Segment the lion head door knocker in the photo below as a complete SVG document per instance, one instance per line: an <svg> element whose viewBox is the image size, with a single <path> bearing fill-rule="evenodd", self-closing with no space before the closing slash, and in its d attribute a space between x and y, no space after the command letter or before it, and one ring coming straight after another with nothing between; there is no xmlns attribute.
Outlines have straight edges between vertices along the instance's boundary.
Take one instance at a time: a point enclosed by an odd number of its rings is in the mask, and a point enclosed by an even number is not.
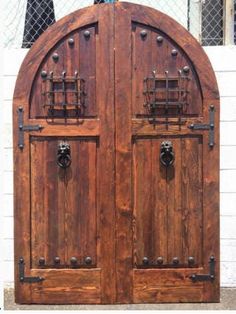
<svg viewBox="0 0 236 314"><path fill-rule="evenodd" d="M164 141L161 143L160 154L160 160L161 164L165 166L166 167L171 166L174 162L175 158L173 149L173 145L171 141Z"/></svg>
<svg viewBox="0 0 236 314"><path fill-rule="evenodd" d="M58 146L57 158L57 162L58 166L64 169L69 167L71 164L71 151L69 143L62 141L64 142L60 142Z"/></svg>

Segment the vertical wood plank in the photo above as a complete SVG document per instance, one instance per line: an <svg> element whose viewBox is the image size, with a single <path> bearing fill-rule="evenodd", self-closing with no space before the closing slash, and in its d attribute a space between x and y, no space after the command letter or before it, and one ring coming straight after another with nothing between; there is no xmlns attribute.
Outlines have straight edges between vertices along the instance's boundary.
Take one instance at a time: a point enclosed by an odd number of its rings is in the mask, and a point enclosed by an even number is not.
<svg viewBox="0 0 236 314"><path fill-rule="evenodd" d="M86 115L93 116L97 115L96 100L96 60L96 48L97 26L92 26L85 29L81 29L79 32L79 41L80 45L79 50L79 71L80 77L84 79L85 83L85 90L86 94L85 101L86 111ZM85 35L87 31L91 34L87 37Z"/></svg>
<svg viewBox="0 0 236 314"><path fill-rule="evenodd" d="M116 262L116 276L117 280L116 285L117 294L116 303L128 303L132 302L132 244L132 222L133 210L131 200L132 191L131 180L132 159L131 148L131 142L132 138L131 129L131 55L131 19L129 13L120 6L118 2L115 7L115 123L116 131L115 135L116 155L115 165L116 177L115 175L116 188L115 192L116 198Z"/></svg>
<svg viewBox="0 0 236 314"><path fill-rule="evenodd" d="M167 261L168 247L168 227L167 204L167 190L166 173L166 169L160 163L160 148L162 140L161 138L156 138L152 140L152 191L153 201L152 205L153 215L153 230L152 228L154 246L153 249L153 254L156 258L161 257L163 258L163 262L165 265Z"/></svg>
<svg viewBox="0 0 236 314"><path fill-rule="evenodd" d="M184 261L187 265L188 257L194 257L195 262L198 266L202 266L202 252L203 248L202 246L203 240L202 223L203 225L202 216L203 207L202 209L202 148L201 139L197 137L193 138L183 138L181 141L182 163L182 200L183 222L182 236L183 246Z"/></svg>
<svg viewBox="0 0 236 314"><path fill-rule="evenodd" d="M98 267L102 267L101 280L101 285L102 289L101 296L102 303L115 303L116 299L116 285L115 262L116 257L115 252L115 187L114 183L115 169L115 162L114 147L115 143L114 104L114 34L113 30L114 22L114 5L101 5L98 14L99 25L98 26L98 34L96 60L96 80L97 92L96 99L101 128L100 127L99 150L97 167L98 171L98 215L99 219L98 226L98 230L100 230L99 239L99 246Z"/></svg>
<svg viewBox="0 0 236 314"><path fill-rule="evenodd" d="M134 146L134 172L133 176L134 184L134 208L135 230L135 262L138 265L143 265L142 261L144 257L148 258L150 262L154 260L153 251L153 205L152 196L153 198L152 181L153 176L152 171L152 159L151 155L152 151L152 140L137 140Z"/></svg>
<svg viewBox="0 0 236 314"><path fill-rule="evenodd" d="M181 150L180 139L168 138L173 144L173 150L175 155L175 159L174 164L166 168L166 173L167 189L166 193L167 203L167 213L168 219L167 226L167 233L166 235L168 239L168 254L167 263L173 265L173 258L176 257L178 258L180 264L183 264L182 237L182 217L181 198L182 194L181 175Z"/></svg>

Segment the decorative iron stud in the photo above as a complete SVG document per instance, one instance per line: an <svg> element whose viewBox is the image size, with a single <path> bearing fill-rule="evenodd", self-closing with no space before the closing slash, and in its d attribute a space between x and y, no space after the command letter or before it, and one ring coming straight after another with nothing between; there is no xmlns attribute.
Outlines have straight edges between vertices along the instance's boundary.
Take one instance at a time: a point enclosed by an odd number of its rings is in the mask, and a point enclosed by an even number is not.
<svg viewBox="0 0 236 314"><path fill-rule="evenodd" d="M45 258L44 257L40 257L39 260L39 266L44 266L45 264Z"/></svg>
<svg viewBox="0 0 236 314"><path fill-rule="evenodd" d="M60 264L60 259L57 255L55 258L54 256L54 263L58 265Z"/></svg>
<svg viewBox="0 0 236 314"><path fill-rule="evenodd" d="M178 265L179 264L179 260L178 257L174 257L173 259L173 263L174 265Z"/></svg>
<svg viewBox="0 0 236 314"><path fill-rule="evenodd" d="M190 70L189 66L184 66L183 68L183 72L186 74L187 74L191 71Z"/></svg>
<svg viewBox="0 0 236 314"><path fill-rule="evenodd" d="M74 39L73 38L69 38L68 41L69 46L72 46L70 47L74 46Z"/></svg>
<svg viewBox="0 0 236 314"><path fill-rule="evenodd" d="M54 53L52 57L52 58L54 62L58 62L59 58L59 57L58 53Z"/></svg>
<svg viewBox="0 0 236 314"><path fill-rule="evenodd" d="M47 77L47 73L44 69L43 71L42 69L41 74L42 79L46 79Z"/></svg>
<svg viewBox="0 0 236 314"><path fill-rule="evenodd" d="M189 257L188 260L189 265L192 265L190 266L194 265L195 262L194 257Z"/></svg>
<svg viewBox="0 0 236 314"><path fill-rule="evenodd" d="M141 29L140 34L142 38L143 39L147 37L147 31L146 30L142 30Z"/></svg>
<svg viewBox="0 0 236 314"><path fill-rule="evenodd" d="M157 259L157 263L158 265L162 265L163 263L163 257L158 257Z"/></svg>
<svg viewBox="0 0 236 314"><path fill-rule="evenodd" d="M85 263L86 265L90 265L92 262L92 258L88 256L85 258Z"/></svg>
<svg viewBox="0 0 236 314"><path fill-rule="evenodd" d="M149 260L148 257L144 257L142 261L144 265L148 265L149 264Z"/></svg>
<svg viewBox="0 0 236 314"><path fill-rule="evenodd" d="M89 30L85 30L87 31L84 31L84 36L87 40L88 39L90 38L90 34L91 35Z"/></svg>
<svg viewBox="0 0 236 314"><path fill-rule="evenodd" d="M171 52L172 57L173 56L177 56L178 55L178 51L175 49L174 48Z"/></svg>
<svg viewBox="0 0 236 314"><path fill-rule="evenodd" d="M71 257L70 261L73 266L75 266L77 263L77 258L75 257Z"/></svg>
<svg viewBox="0 0 236 314"><path fill-rule="evenodd" d="M159 44L163 42L163 37L161 36L157 36L157 41Z"/></svg>

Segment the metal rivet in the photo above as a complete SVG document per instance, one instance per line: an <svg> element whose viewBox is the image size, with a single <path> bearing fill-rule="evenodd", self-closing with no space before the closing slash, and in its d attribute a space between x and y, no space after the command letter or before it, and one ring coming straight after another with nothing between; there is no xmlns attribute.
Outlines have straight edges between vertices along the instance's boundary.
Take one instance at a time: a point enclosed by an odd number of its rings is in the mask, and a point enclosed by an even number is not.
<svg viewBox="0 0 236 314"><path fill-rule="evenodd" d="M215 259L214 255L213 257L212 255L210 258L211 261L214 261Z"/></svg>
<svg viewBox="0 0 236 314"><path fill-rule="evenodd" d="M21 257L19 260L20 263L24 263L24 259Z"/></svg>
<svg viewBox="0 0 236 314"><path fill-rule="evenodd" d="M53 62L57 62L59 60L59 56L58 53L54 53L52 57L52 59L55 61Z"/></svg>
<svg viewBox="0 0 236 314"><path fill-rule="evenodd" d="M47 73L44 69L41 73L41 77L44 79L47 78Z"/></svg>
<svg viewBox="0 0 236 314"><path fill-rule="evenodd" d="M149 260L148 257L144 257L142 261L144 265L148 265L149 264Z"/></svg>
<svg viewBox="0 0 236 314"><path fill-rule="evenodd" d="M24 145L22 144L20 144L18 145L20 149L23 149Z"/></svg>
<svg viewBox="0 0 236 314"><path fill-rule="evenodd" d="M184 66L183 68L183 72L187 74L188 74L190 70L189 66Z"/></svg>
<svg viewBox="0 0 236 314"><path fill-rule="evenodd" d="M41 266L45 265L45 258L44 257L40 257L39 260L39 265Z"/></svg>
<svg viewBox="0 0 236 314"><path fill-rule="evenodd" d="M85 258L85 262L87 265L92 263L92 258L88 256Z"/></svg>
<svg viewBox="0 0 236 314"><path fill-rule="evenodd" d="M173 260L173 264L177 265L178 263L179 265L179 261L178 257L174 257Z"/></svg>
<svg viewBox="0 0 236 314"><path fill-rule="evenodd" d="M214 143L210 143L209 146L212 148L214 145Z"/></svg>
<svg viewBox="0 0 236 314"><path fill-rule="evenodd" d="M21 105L18 109L19 111L23 111L23 107Z"/></svg>
<svg viewBox="0 0 236 314"><path fill-rule="evenodd" d="M60 264L60 258L58 256L54 258L54 263L56 264Z"/></svg>
<svg viewBox="0 0 236 314"><path fill-rule="evenodd" d="M192 129L194 129L194 124L191 124L190 127Z"/></svg>
<svg viewBox="0 0 236 314"><path fill-rule="evenodd" d="M214 105L210 105L210 109L213 110L214 110Z"/></svg>
<svg viewBox="0 0 236 314"><path fill-rule="evenodd" d="M172 57L173 56L177 56L178 55L178 51L175 49L174 48L171 52Z"/></svg>
<svg viewBox="0 0 236 314"><path fill-rule="evenodd" d="M190 264L194 264L194 257L189 257L188 260L189 265Z"/></svg>
<svg viewBox="0 0 236 314"><path fill-rule="evenodd" d="M69 38L68 41L69 46L73 46L74 44L74 39L73 38Z"/></svg>
<svg viewBox="0 0 236 314"><path fill-rule="evenodd" d="M76 265L77 263L77 258L75 257L71 257L70 261L72 265Z"/></svg>
<svg viewBox="0 0 236 314"><path fill-rule="evenodd" d="M140 33L141 37L144 39L147 35L147 31L145 30L141 30Z"/></svg>
<svg viewBox="0 0 236 314"><path fill-rule="evenodd" d="M210 278L213 279L216 277L214 275L210 275Z"/></svg>
<svg viewBox="0 0 236 314"><path fill-rule="evenodd" d="M196 279L196 275L194 274L192 275L190 275L190 279L195 280Z"/></svg>
<svg viewBox="0 0 236 314"><path fill-rule="evenodd" d="M163 264L163 257L158 257L157 259L157 263L160 265Z"/></svg>
<svg viewBox="0 0 236 314"><path fill-rule="evenodd" d="M164 42L163 41L163 37L162 36L158 36L157 38L157 42L160 43Z"/></svg>
<svg viewBox="0 0 236 314"><path fill-rule="evenodd" d="M86 39L90 38L90 32L91 31L87 30L85 31L84 32L84 36Z"/></svg>

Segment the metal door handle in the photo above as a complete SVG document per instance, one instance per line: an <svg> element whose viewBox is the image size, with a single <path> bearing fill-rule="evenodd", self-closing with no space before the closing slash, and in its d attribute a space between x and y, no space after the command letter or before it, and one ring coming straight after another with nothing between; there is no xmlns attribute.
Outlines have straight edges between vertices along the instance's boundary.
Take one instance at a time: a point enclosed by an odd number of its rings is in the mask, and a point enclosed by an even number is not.
<svg viewBox="0 0 236 314"><path fill-rule="evenodd" d="M171 141L164 141L161 143L160 156L160 160L161 164L167 167L173 164L175 159L173 148L173 145Z"/></svg>
<svg viewBox="0 0 236 314"><path fill-rule="evenodd" d="M71 152L69 143L65 142L60 142L58 146L57 159L57 163L59 167L64 168L64 169L69 167L70 166L72 161L71 158Z"/></svg>

